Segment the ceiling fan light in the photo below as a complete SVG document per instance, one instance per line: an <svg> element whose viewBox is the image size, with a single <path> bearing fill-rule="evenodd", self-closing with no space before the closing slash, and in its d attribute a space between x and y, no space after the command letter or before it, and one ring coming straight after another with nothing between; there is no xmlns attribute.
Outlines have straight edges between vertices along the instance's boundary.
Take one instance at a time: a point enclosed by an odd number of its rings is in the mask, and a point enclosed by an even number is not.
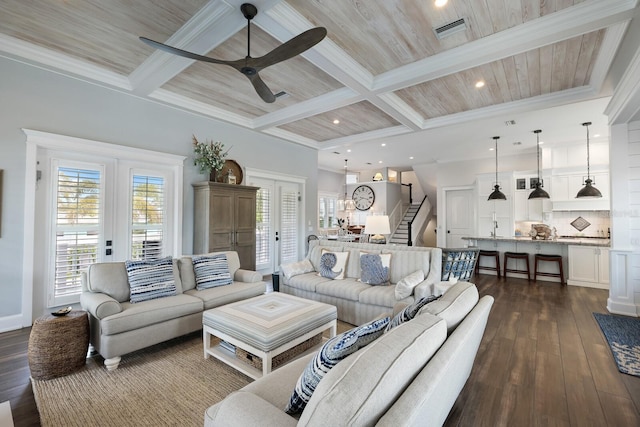
<svg viewBox="0 0 640 427"><path fill-rule="evenodd" d="M528 199L549 199L550 197L548 193L544 190L541 187L541 183L537 182L535 185L535 189L529 194Z"/></svg>
<svg viewBox="0 0 640 427"><path fill-rule="evenodd" d="M577 193L576 198L602 198L601 192L596 188L592 186L592 179L586 178L584 187Z"/></svg>
<svg viewBox="0 0 640 427"><path fill-rule="evenodd" d="M500 191L500 187L496 184L494 187L494 191L490 194L487 200L506 200L506 196Z"/></svg>

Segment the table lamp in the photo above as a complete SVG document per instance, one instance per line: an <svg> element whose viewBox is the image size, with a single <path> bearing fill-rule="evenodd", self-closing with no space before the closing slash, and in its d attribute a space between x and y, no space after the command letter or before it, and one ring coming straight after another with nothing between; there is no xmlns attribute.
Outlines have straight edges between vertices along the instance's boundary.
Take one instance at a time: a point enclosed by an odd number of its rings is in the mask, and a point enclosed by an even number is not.
<svg viewBox="0 0 640 427"><path fill-rule="evenodd" d="M372 215L366 217L364 233L371 235L369 242L372 243L385 244L386 242L385 234L390 234L390 230L389 217L386 215Z"/></svg>

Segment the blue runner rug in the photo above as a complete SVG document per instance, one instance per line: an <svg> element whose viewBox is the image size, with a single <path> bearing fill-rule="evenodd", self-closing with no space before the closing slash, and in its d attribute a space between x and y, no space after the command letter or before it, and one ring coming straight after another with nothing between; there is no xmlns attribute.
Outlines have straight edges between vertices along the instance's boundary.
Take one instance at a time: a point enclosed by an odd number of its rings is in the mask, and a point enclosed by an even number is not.
<svg viewBox="0 0 640 427"><path fill-rule="evenodd" d="M640 318L594 313L593 314L603 332L607 340L612 352L617 365L620 372L636 376L640 376Z"/></svg>

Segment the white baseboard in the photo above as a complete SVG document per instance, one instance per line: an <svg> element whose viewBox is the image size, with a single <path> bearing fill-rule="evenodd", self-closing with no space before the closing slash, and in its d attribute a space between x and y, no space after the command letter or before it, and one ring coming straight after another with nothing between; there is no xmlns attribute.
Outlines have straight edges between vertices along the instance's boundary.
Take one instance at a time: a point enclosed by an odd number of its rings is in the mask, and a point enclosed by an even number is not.
<svg viewBox="0 0 640 427"><path fill-rule="evenodd" d="M0 333L15 330L22 328L22 314L17 314L19 315L14 315L10 316L0 317Z"/></svg>

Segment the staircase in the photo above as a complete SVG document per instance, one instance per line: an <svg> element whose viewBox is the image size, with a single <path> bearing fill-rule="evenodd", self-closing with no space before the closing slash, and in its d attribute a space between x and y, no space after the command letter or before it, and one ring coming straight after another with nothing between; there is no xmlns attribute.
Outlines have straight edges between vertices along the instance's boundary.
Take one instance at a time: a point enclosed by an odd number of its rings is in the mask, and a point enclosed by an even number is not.
<svg viewBox="0 0 640 427"><path fill-rule="evenodd" d="M414 216L418 210L421 204L411 204L403 217L403 219L393 234L389 242L391 244L407 245L408 239L408 223Z"/></svg>

